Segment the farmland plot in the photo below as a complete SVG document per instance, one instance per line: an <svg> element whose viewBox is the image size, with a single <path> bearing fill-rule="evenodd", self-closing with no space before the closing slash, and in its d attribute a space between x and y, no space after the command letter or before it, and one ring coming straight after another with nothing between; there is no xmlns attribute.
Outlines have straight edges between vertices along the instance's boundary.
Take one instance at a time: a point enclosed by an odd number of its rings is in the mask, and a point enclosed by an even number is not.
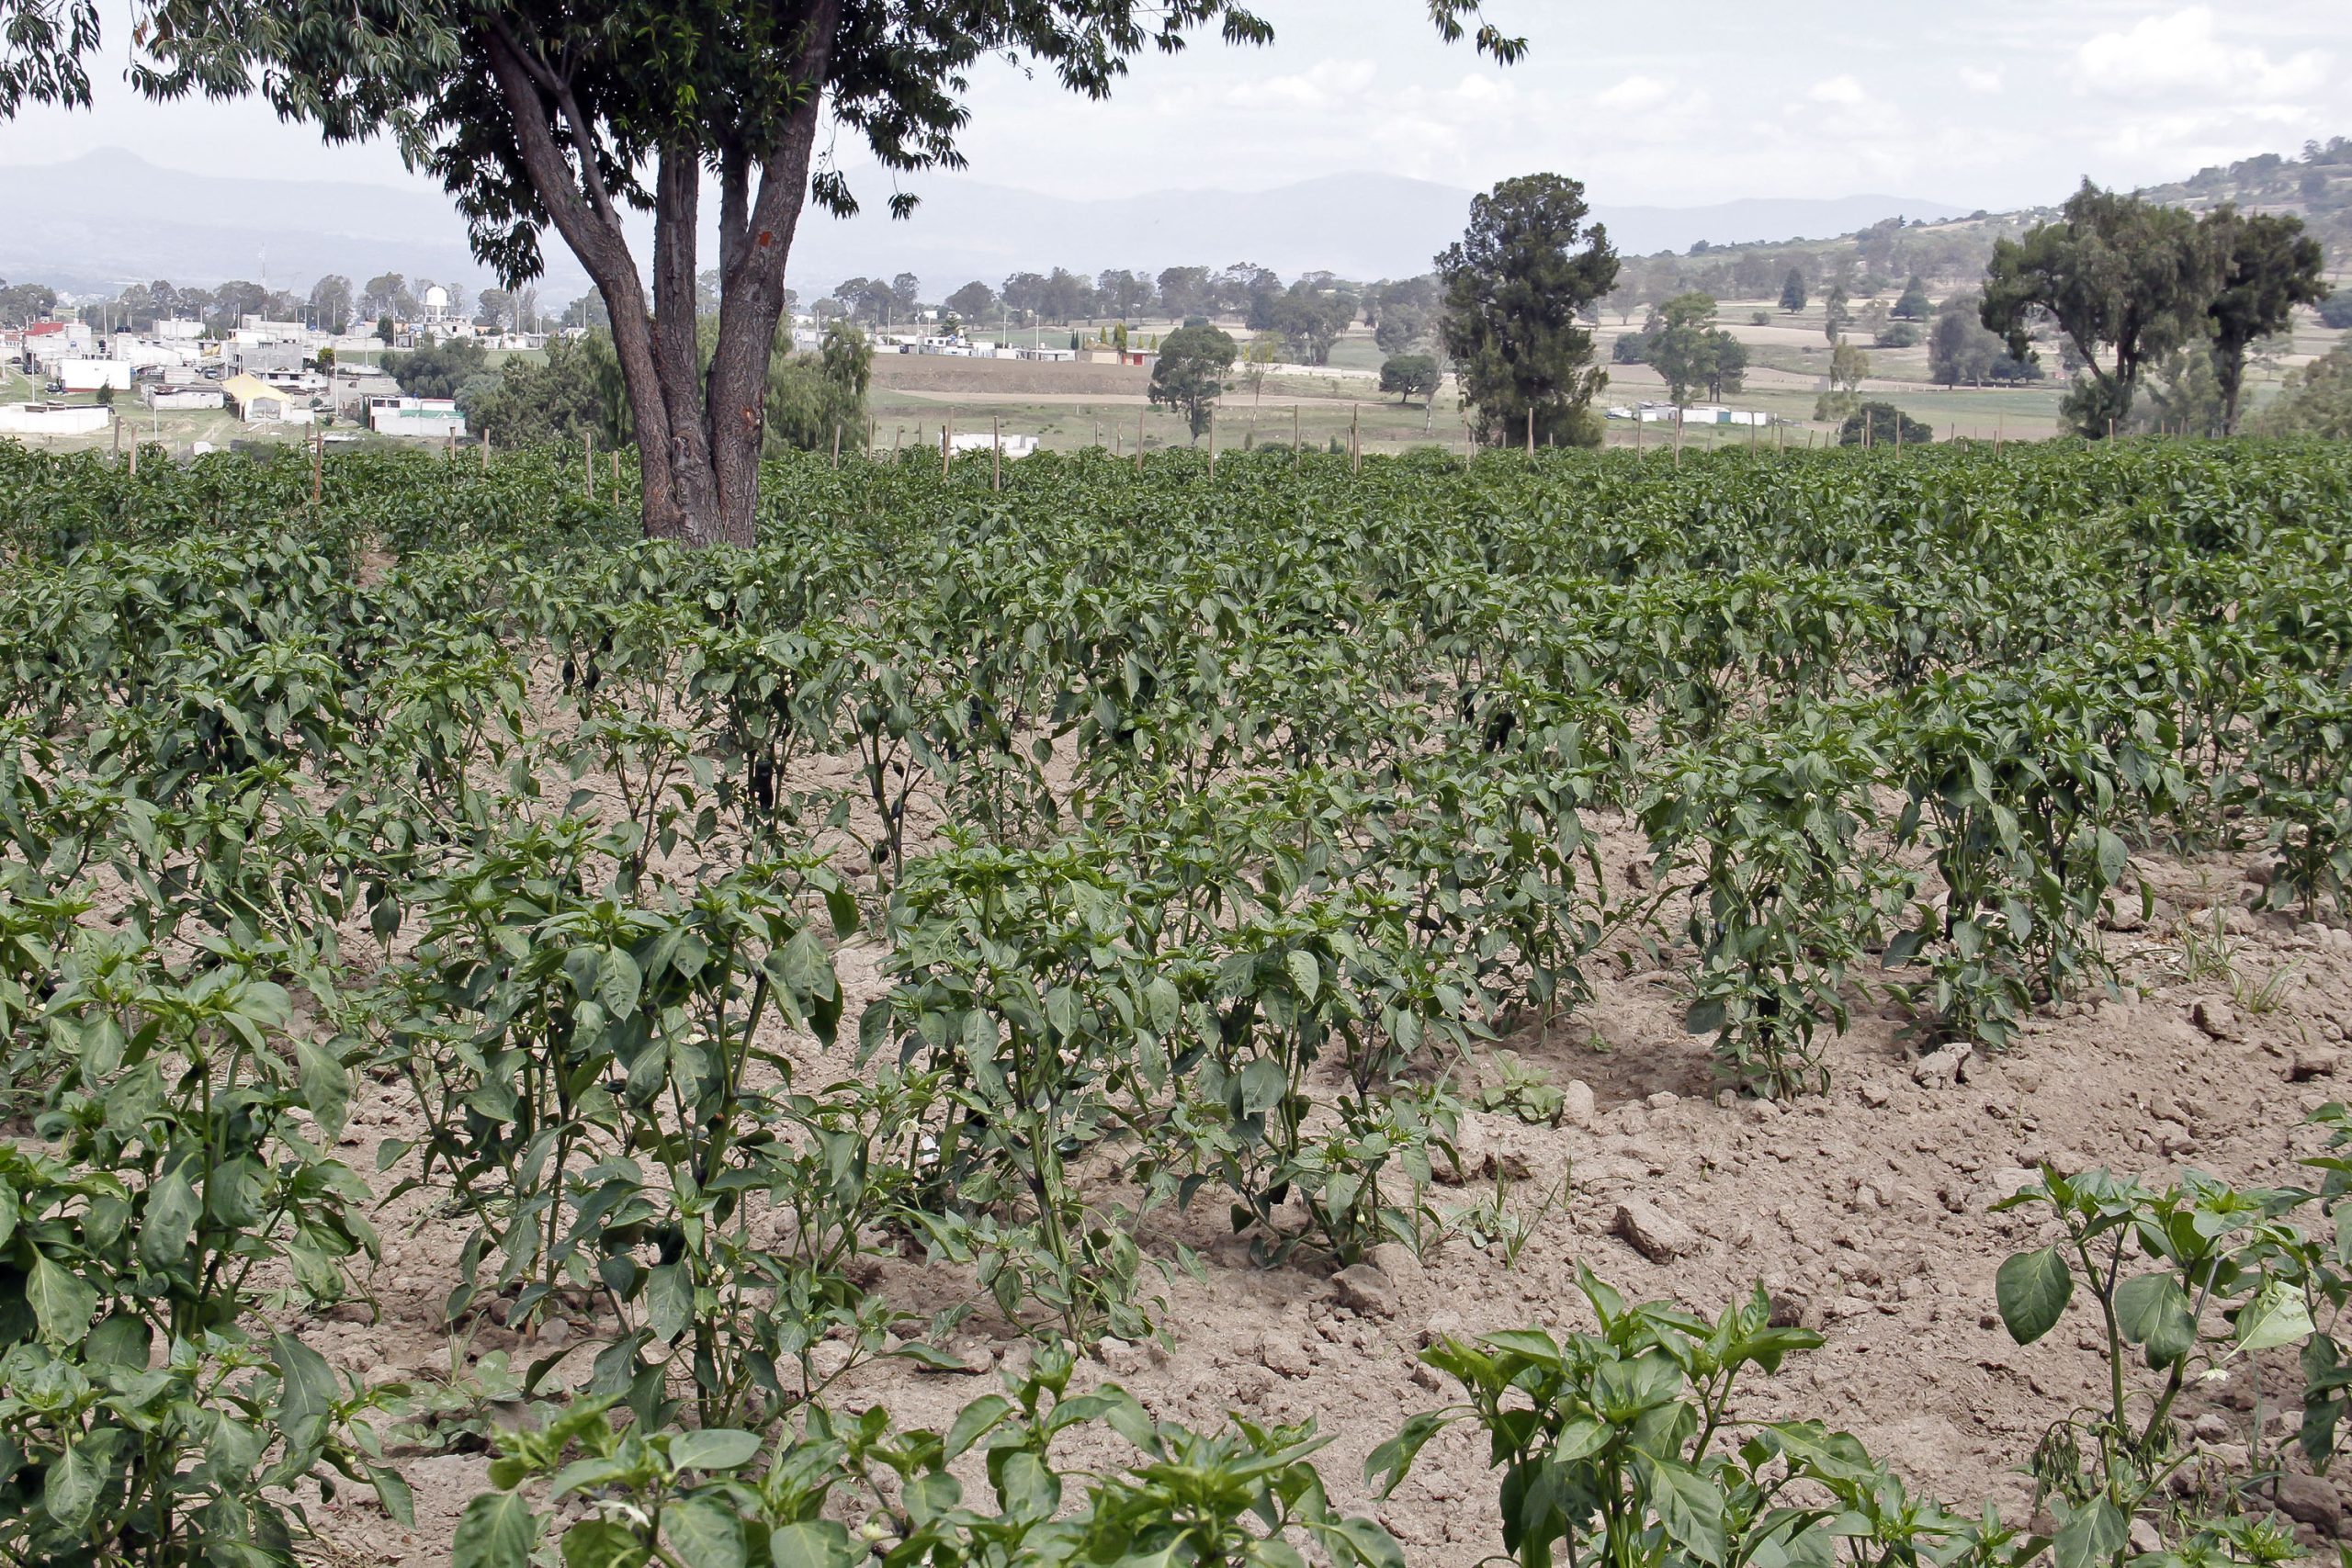
<svg viewBox="0 0 2352 1568"><path fill-rule="evenodd" d="M1491 1550L1728 1563L1860 1551L2085 1562L2164 1547L2256 1561L2335 1529L2341 1302L2330 1089L2352 1004L2347 663L2352 658L2352 461L2317 447L2126 446L2102 450L1379 460L1193 454L778 466L759 550L697 555L629 540L614 479L533 457L141 467L1 455L0 942L0 1547L36 1562L519 1562L535 1540L587 1562L1462 1562Z"/></svg>

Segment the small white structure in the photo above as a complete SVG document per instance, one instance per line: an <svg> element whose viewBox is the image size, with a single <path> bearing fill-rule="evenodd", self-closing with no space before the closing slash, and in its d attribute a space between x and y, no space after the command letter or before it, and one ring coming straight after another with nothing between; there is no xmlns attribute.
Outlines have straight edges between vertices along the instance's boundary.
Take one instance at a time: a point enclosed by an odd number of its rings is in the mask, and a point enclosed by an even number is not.
<svg viewBox="0 0 2352 1568"><path fill-rule="evenodd" d="M368 423L370 429L380 434L416 439L461 438L468 434L465 421L453 400L412 398L404 396L379 396L368 399Z"/></svg>
<svg viewBox="0 0 2352 1568"><path fill-rule="evenodd" d="M141 391L142 400L149 408L159 411L191 411L220 410L225 407L226 396L218 384L175 385L151 384Z"/></svg>
<svg viewBox="0 0 2352 1568"><path fill-rule="evenodd" d="M85 358L65 358L57 363L58 379L67 392L87 392L107 388L121 391L130 390L136 367L129 360Z"/></svg>
<svg viewBox="0 0 2352 1568"><path fill-rule="evenodd" d="M1734 410L1722 405L1702 404L1680 406L1666 401L1646 401L1634 405L1611 407L1606 411L1606 417L1648 423L1681 423L1687 425L1716 425L1767 426L1773 417L1766 412Z"/></svg>
<svg viewBox="0 0 2352 1568"><path fill-rule="evenodd" d="M169 342L193 344L205 334L201 321L175 320L156 320L149 335L156 339Z"/></svg>
<svg viewBox="0 0 2352 1568"><path fill-rule="evenodd" d="M984 453L1001 446L1004 457L1011 460L1019 460L1034 454L1038 449L1039 440L1034 435L1007 434L998 436L978 433L967 433L951 435L952 450L957 454Z"/></svg>
<svg viewBox="0 0 2352 1568"><path fill-rule="evenodd" d="M96 346L94 334L85 322L74 321L31 322L23 327L21 338L22 352L28 359L43 367L51 367L68 357L85 357L93 353Z"/></svg>
<svg viewBox="0 0 2352 1568"><path fill-rule="evenodd" d="M99 405L47 402L0 405L0 434L75 435L91 434L107 429L112 419L112 410Z"/></svg>

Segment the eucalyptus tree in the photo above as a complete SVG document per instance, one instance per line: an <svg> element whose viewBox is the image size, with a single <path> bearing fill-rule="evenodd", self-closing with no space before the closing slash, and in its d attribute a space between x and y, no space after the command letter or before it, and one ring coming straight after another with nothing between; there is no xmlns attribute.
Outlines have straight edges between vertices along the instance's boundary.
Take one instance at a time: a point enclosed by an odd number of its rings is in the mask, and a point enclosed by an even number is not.
<svg viewBox="0 0 2352 1568"><path fill-rule="evenodd" d="M284 117L315 123L330 142L388 137L412 165L441 180L468 222L473 253L510 288L541 274L550 228L586 270L607 309L639 445L646 532L702 544L753 538L769 358L797 222L808 203L843 216L858 208L826 126L862 141L887 172L960 167L970 66L986 58L1012 59L1091 99L1105 97L1140 51L1173 52L1211 26L1229 43L1268 43L1272 27L1237 0L620 0L588 7L538 0L132 0L130 76L151 97L261 96ZM87 102L85 61L99 49L97 16L86 0L0 0L0 113L22 98ZM705 175L716 176L720 295L714 349L703 357L695 307ZM1426 0L1438 33L1508 63L1525 48L1482 17L1478 0ZM625 220L631 210L651 215L650 258L637 254ZM914 199L899 191L889 207L903 217Z"/></svg>

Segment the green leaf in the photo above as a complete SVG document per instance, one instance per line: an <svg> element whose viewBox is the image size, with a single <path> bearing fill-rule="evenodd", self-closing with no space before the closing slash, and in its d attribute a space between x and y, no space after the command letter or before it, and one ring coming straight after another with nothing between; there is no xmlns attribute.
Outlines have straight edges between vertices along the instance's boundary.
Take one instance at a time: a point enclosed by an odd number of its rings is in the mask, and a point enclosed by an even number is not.
<svg viewBox="0 0 2352 1568"><path fill-rule="evenodd" d="M770 1554L775 1568L849 1568L855 1560L845 1526L836 1520L801 1521L777 1528L770 1534Z"/></svg>
<svg viewBox="0 0 2352 1568"><path fill-rule="evenodd" d="M340 1060L317 1042L302 1040L296 1043L301 1098L324 1138L330 1143L341 1136L348 1110L351 1077Z"/></svg>
<svg viewBox="0 0 2352 1568"><path fill-rule="evenodd" d="M626 1018L635 1010L642 990L642 976L639 964L629 953L616 948L603 952L599 964L595 992L596 998L616 1020Z"/></svg>
<svg viewBox="0 0 2352 1568"><path fill-rule="evenodd" d="M1718 1486L1687 1467L1676 1462L1650 1460L1642 1464L1650 1478L1650 1501L1668 1536L1699 1561L1720 1564L1724 1561L1724 1495Z"/></svg>
<svg viewBox="0 0 2352 1568"><path fill-rule="evenodd" d="M2052 1542L2056 1568L2098 1568L2111 1562L2128 1544L2128 1522L2119 1509L2102 1496L2077 1508L2058 1531Z"/></svg>
<svg viewBox="0 0 2352 1568"><path fill-rule="evenodd" d="M291 1334L278 1334L271 1339L272 1354L279 1373L280 1386L276 1414L277 1428L285 1439L288 1462L299 1459L304 1470L323 1446L338 1390L334 1372L322 1357Z"/></svg>
<svg viewBox="0 0 2352 1568"><path fill-rule="evenodd" d="M381 1505L396 1522L408 1529L415 1529L415 1520L413 1493L405 1479L397 1470L379 1464L370 1464L367 1467L370 1481Z"/></svg>
<svg viewBox="0 0 2352 1568"><path fill-rule="evenodd" d="M2166 1367L2195 1347L2196 1326L2191 1304L2175 1276L2166 1271L2134 1276L2117 1286L2114 1300L2119 1328L2127 1342L2144 1347L2151 1368Z"/></svg>
<svg viewBox="0 0 2352 1568"><path fill-rule="evenodd" d="M1312 1004L1321 989L1321 972L1316 955L1302 950L1293 950L1286 955L1285 964L1303 1002Z"/></svg>
<svg viewBox="0 0 2352 1568"><path fill-rule="evenodd" d="M2240 1310L2235 1322L2233 1337L2240 1349L2249 1354L2302 1341L2315 1330L2301 1293L2281 1280L2266 1280L2255 1300Z"/></svg>
<svg viewBox="0 0 2352 1568"><path fill-rule="evenodd" d="M68 1447L60 1461L50 1470L42 1493L43 1506L54 1522L67 1532L78 1534L95 1508L104 1483L104 1468L89 1451L93 1445L87 1441Z"/></svg>
<svg viewBox="0 0 2352 1568"><path fill-rule="evenodd" d="M650 1269L645 1285L647 1322L659 1343L673 1343L684 1331L693 1317L694 1289L684 1263L671 1263Z"/></svg>
<svg viewBox="0 0 2352 1568"><path fill-rule="evenodd" d="M651 1549L625 1526L609 1520L591 1518L573 1525L563 1536L561 1556L564 1568L639 1568L651 1559Z"/></svg>
<svg viewBox="0 0 2352 1568"><path fill-rule="evenodd" d="M2014 1341L2020 1345L2031 1344L2047 1333L2059 1320L2071 1298L2074 1278L2058 1248L2052 1247L2013 1256L1999 1266L1996 1285L1996 1306Z"/></svg>
<svg viewBox="0 0 2352 1568"><path fill-rule="evenodd" d="M462 1513L453 1538L450 1568L529 1568L530 1556L542 1523L520 1496L511 1493L492 1493L474 1496Z"/></svg>
<svg viewBox="0 0 2352 1568"><path fill-rule="evenodd" d="M200 1212L200 1202L182 1166L175 1166L161 1175L148 1193L140 1223L137 1246L141 1260L158 1270L172 1269L182 1261Z"/></svg>
<svg viewBox="0 0 2352 1568"><path fill-rule="evenodd" d="M24 1287L25 1299L32 1310L41 1337L59 1346L73 1346L81 1343L88 1332L98 1298L96 1289L38 1251Z"/></svg>
<svg viewBox="0 0 2352 1568"><path fill-rule="evenodd" d="M751 1461L760 1451L761 1440L755 1433L732 1429L718 1428L684 1432L672 1438L669 1448L670 1462L678 1470L718 1471L736 1468Z"/></svg>
<svg viewBox="0 0 2352 1568"><path fill-rule="evenodd" d="M744 1568L747 1556L742 1517L712 1496L692 1495L671 1504L662 1511L661 1529L664 1545L684 1568Z"/></svg>

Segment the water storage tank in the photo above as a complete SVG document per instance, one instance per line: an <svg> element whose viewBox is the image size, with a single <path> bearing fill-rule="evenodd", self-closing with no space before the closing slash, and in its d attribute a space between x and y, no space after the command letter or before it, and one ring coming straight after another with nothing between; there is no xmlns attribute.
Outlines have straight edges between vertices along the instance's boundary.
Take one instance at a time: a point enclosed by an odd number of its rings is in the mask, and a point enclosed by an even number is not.
<svg viewBox="0 0 2352 1568"><path fill-rule="evenodd" d="M449 304L449 292L442 286L435 285L427 288L424 301L429 314L435 317L446 314Z"/></svg>

